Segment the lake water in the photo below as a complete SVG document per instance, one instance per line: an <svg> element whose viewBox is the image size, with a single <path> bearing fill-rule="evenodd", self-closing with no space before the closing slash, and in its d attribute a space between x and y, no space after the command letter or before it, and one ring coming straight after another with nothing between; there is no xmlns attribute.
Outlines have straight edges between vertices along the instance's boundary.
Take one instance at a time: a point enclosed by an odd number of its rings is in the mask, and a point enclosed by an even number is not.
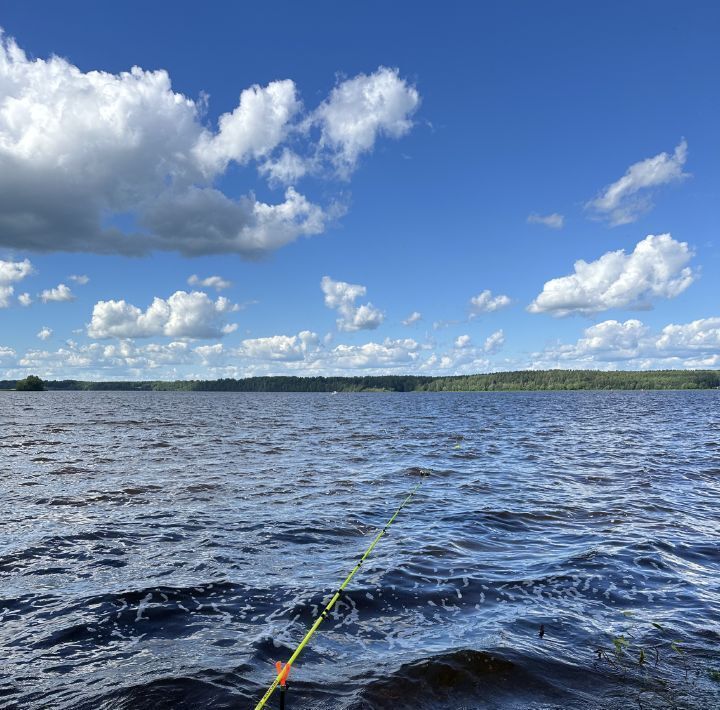
<svg viewBox="0 0 720 710"><path fill-rule="evenodd" d="M287 708L720 708L720 392L636 392L373 394L149 393L95 392L0 393L0 707L30 709L252 708L274 676L273 662L289 657L320 609L424 470L429 475L300 657L291 674Z"/></svg>

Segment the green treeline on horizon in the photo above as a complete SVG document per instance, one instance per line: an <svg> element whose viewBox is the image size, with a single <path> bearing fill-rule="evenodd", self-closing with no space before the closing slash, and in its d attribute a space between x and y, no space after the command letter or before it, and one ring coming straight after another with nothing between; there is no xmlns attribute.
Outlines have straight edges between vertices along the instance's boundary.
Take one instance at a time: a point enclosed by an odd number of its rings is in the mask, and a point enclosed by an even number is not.
<svg viewBox="0 0 720 710"><path fill-rule="evenodd" d="M720 389L720 370L601 371L591 370L545 370L541 371L522 371L440 377L404 375L349 377L303 377L281 376L253 377L240 379L157 381L117 381L95 382L75 380L44 380L45 389L50 390L187 391L288 392L357 392L380 391L404 392L415 391L513 391L554 390L641 390L686 389ZM18 380L0 380L0 389L14 389Z"/></svg>

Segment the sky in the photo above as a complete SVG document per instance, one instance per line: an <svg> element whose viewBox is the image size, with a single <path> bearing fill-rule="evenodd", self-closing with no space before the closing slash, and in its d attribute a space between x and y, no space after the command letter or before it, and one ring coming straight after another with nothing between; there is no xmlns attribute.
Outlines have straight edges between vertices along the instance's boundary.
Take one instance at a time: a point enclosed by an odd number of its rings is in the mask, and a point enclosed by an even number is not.
<svg viewBox="0 0 720 710"><path fill-rule="evenodd" d="M126 2L120 4L3 0L0 17L0 380L35 374L47 379L206 379L271 375L457 374L547 368L636 369L720 367L720 5L713 2L414 2L312 3Z"/></svg>

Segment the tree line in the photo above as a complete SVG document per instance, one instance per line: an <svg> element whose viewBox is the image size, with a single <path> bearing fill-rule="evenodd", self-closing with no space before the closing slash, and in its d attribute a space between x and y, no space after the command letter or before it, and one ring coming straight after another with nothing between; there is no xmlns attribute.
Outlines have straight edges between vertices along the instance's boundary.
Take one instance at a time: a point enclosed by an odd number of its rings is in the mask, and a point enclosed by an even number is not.
<svg viewBox="0 0 720 710"><path fill-rule="evenodd" d="M720 389L720 370L599 371L595 370L545 370L541 371L523 371L441 377L404 375L348 377L304 377L282 376L253 377L240 379L153 381L114 381L96 382L77 380L56 380L40 381L49 390L188 391L261 392L359 392L382 391L399 392L422 391L504 391L557 390L658 390L681 389ZM35 375L23 380L0 380L0 389L26 388L25 383Z"/></svg>

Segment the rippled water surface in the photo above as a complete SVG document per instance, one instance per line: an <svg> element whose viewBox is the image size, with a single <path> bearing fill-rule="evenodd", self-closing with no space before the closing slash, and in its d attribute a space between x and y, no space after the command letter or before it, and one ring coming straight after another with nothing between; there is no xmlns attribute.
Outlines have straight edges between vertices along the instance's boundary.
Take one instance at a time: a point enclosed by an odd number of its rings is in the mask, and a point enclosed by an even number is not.
<svg viewBox="0 0 720 710"><path fill-rule="evenodd" d="M274 676L273 661L289 657L322 606L423 471L429 472L417 495L396 521L292 670L287 708L720 708L720 391L644 392L408 394L298 394L63 392L0 394L0 708L252 708Z"/></svg>

